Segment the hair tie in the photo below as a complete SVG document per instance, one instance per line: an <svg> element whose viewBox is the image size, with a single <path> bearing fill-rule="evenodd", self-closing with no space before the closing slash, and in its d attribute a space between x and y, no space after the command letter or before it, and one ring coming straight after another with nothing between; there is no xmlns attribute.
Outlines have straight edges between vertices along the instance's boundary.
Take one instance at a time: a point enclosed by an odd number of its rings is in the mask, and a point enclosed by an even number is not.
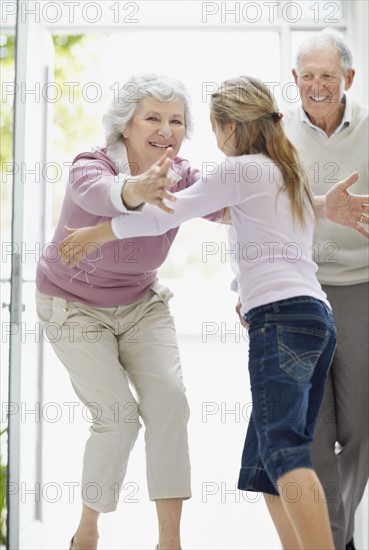
<svg viewBox="0 0 369 550"><path fill-rule="evenodd" d="M271 114L272 119L273 117L274 122L278 122L283 118L283 114L280 112L274 112L272 113Z"/></svg>

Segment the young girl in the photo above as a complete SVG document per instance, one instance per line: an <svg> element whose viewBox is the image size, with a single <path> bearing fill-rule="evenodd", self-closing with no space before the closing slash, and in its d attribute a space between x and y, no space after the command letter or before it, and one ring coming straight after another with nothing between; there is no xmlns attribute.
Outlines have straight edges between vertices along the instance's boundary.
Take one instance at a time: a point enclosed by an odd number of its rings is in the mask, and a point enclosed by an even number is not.
<svg viewBox="0 0 369 550"><path fill-rule="evenodd" d="M281 122L282 117L266 86L258 80L246 76L225 82L211 100L211 121L218 145L227 157L211 175L202 174L202 178L192 186L175 194L174 211L171 215L148 204L141 215L122 215L95 227L76 230L66 229L71 234L62 242L61 251L63 260L76 265L91 243L101 246L110 240L163 233L191 218L202 216L226 207L237 238L235 249L239 271L238 286L242 307L241 312L249 326L249 368L254 411L247 432L238 487L243 490L263 492L284 548L334 549L323 489L312 467L310 449L325 382L335 348L336 334L330 306L316 278L316 265L311 259L314 218L313 201L295 149L286 137Z"/></svg>

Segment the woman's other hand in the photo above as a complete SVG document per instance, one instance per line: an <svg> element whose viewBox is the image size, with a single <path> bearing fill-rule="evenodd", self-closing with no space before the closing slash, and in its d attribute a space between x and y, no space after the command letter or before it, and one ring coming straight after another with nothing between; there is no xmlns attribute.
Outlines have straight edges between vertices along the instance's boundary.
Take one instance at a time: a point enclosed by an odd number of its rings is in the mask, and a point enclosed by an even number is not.
<svg viewBox="0 0 369 550"><path fill-rule="evenodd" d="M111 228L111 223L110 221L91 227L87 227L76 229L65 226L64 229L69 235L59 244L59 249L63 263L68 263L71 268L78 264L79 260L85 257L94 250L101 247L105 243L116 239L116 238Z"/></svg>

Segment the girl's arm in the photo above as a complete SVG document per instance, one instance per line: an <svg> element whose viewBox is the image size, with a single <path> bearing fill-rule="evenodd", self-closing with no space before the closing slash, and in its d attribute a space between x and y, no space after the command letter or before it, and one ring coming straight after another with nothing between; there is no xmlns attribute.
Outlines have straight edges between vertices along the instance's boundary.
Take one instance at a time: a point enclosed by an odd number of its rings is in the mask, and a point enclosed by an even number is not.
<svg viewBox="0 0 369 550"><path fill-rule="evenodd" d="M131 216L124 214L120 215L108 222L92 227L77 229L65 228L70 235L61 242L60 249L62 260L74 267L80 259L88 254L88 246L99 247L111 240L152 235L160 235L190 219L207 215L228 206L241 202L239 179L239 175L236 168L237 162L227 159L219 165L218 173L207 177L206 175L189 187L171 196L171 200L174 200L172 214L151 205L146 205L141 215Z"/></svg>
<svg viewBox="0 0 369 550"><path fill-rule="evenodd" d="M174 194L173 211L170 215L150 205L146 205L141 216L129 217L125 215L120 215L113 218L111 224L112 230L117 239L122 239L152 235L161 235L172 229L193 218L202 217L227 207L240 203L247 198L247 181L240 175L239 160L226 158L218 167L217 173L210 176L204 175L191 186Z"/></svg>

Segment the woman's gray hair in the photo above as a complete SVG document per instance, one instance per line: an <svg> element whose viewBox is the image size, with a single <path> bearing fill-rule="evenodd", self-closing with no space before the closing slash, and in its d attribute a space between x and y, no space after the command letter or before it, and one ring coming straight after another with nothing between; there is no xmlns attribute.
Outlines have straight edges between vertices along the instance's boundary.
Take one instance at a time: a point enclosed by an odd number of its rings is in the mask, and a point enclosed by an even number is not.
<svg viewBox="0 0 369 550"><path fill-rule="evenodd" d="M108 147L119 141L123 140L122 133L137 112L141 101L145 98L152 98L161 101L167 102L179 100L184 103L184 119L187 138L192 128L192 119L190 113L190 98L186 89L182 83L177 79L166 76L155 74L141 74L132 76L126 83L121 86L118 93L118 97L115 96L103 117L103 125L105 134L106 144Z"/></svg>
<svg viewBox="0 0 369 550"><path fill-rule="evenodd" d="M345 74L347 70L352 68L353 59L351 51L347 45L342 34L335 29L327 28L316 33L304 41L299 47L296 58L296 68L299 73L301 58L303 54L313 51L321 50L327 47L331 46L335 47L340 58L342 70Z"/></svg>

